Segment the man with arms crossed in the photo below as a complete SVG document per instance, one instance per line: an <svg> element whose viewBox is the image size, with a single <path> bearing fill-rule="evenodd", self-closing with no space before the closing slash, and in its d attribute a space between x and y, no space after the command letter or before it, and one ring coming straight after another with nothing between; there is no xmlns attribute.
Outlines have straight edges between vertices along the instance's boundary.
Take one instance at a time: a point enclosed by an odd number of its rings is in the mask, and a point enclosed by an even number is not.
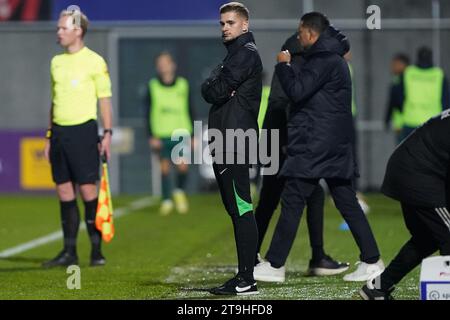
<svg viewBox="0 0 450 320"><path fill-rule="evenodd" d="M256 47L252 33L248 31L249 25L249 11L242 3L232 2L221 6L220 11L220 23L222 27L222 38L227 50L227 55L221 64L214 70L209 78L202 84L202 95L207 102L212 104L209 114L209 130L213 129L220 132L224 139L228 130L240 130L245 132L250 131L257 135L258 131L257 118L260 104L262 85L262 63ZM232 220L238 256L238 274L221 286L210 290L211 294L224 295L242 295L258 293L256 283L253 278L254 258L256 254L257 238L257 228L254 216L250 192L249 165L249 158L257 155L249 155L249 145L236 145L223 139L223 143L212 148L212 137L210 134L210 146L213 159L213 168L219 187L224 205ZM233 161L226 161L230 154ZM240 159L243 164L237 163L236 158Z"/></svg>

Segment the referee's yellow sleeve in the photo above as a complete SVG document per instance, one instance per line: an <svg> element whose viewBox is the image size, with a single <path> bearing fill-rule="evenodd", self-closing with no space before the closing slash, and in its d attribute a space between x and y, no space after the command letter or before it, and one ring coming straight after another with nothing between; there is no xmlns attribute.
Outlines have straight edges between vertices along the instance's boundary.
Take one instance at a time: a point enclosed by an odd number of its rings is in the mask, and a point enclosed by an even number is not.
<svg viewBox="0 0 450 320"><path fill-rule="evenodd" d="M101 63L99 63L99 67L94 76L94 80L95 84L97 98L105 98L110 97L112 96L111 85L110 75L109 74L106 62L102 59L101 58Z"/></svg>

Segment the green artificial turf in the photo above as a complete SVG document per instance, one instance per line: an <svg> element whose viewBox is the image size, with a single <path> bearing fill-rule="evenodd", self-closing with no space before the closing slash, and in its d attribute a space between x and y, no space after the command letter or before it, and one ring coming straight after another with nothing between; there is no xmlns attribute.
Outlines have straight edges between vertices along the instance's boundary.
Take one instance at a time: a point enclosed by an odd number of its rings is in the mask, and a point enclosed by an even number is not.
<svg viewBox="0 0 450 320"><path fill-rule="evenodd" d="M130 209L130 204L143 197L119 196L113 199L115 208L125 208L129 213L115 220L116 234L111 243L103 245L107 266L93 268L88 266L89 262L90 247L86 231L81 231L78 240L78 252L81 270L81 290L69 290L66 283L69 276L64 268L46 270L41 268L41 263L55 256L63 246L61 239L10 257L0 259L0 299L216 299L201 289L218 285L233 276L236 263L236 253L231 222L224 210L220 198L217 194L190 196L190 211L186 216L175 213L165 217L159 216L157 204L136 210ZM310 251L305 218L303 216L297 238L286 265L287 271L285 283L279 284L258 283L260 294L246 299L359 299L358 291L362 284L342 281L342 275L329 277L306 277L305 273L310 257ZM18 196L2 195L0 199L0 251L16 246L59 230L60 226L58 203L54 196ZM379 194L366 196L371 209L368 217L379 245L385 264L389 262L408 238L408 233L404 225L398 203ZM359 252L349 231L338 230L342 219L328 199L325 210L325 226L324 235L326 252L336 259L353 263L350 272L358 260ZM418 299L419 272L417 268L398 285L394 295L398 299ZM277 211L273 219L264 243L262 253L267 250L279 212Z"/></svg>

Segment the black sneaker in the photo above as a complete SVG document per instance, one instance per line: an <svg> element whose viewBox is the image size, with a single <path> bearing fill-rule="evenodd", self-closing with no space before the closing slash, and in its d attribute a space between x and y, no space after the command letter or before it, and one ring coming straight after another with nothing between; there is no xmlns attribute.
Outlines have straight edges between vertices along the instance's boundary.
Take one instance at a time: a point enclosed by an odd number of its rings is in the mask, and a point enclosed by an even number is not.
<svg viewBox="0 0 450 320"><path fill-rule="evenodd" d="M90 266L94 267L95 266L103 266L106 264L106 260L104 256L100 253L91 253L91 255Z"/></svg>
<svg viewBox="0 0 450 320"><path fill-rule="evenodd" d="M74 254L70 254L64 250L58 254L55 258L49 261L45 262L41 265L45 268L50 268L54 267L63 266L78 265L78 257Z"/></svg>
<svg viewBox="0 0 450 320"><path fill-rule="evenodd" d="M387 291L383 291L375 288L373 284L374 280L369 280L367 284L363 286L359 292L360 296L365 300L394 300L394 299L391 295L391 294L394 289L394 287L393 287Z"/></svg>
<svg viewBox="0 0 450 320"><path fill-rule="evenodd" d="M350 264L346 262L342 262L336 261L326 254L321 260L317 261L310 260L308 270L308 274L314 276L325 276L336 275L344 272L349 269Z"/></svg>
<svg viewBox="0 0 450 320"><path fill-rule="evenodd" d="M233 278L229 280L222 285L218 287L213 288L209 290L210 293L216 295L247 295L258 294L257 285L255 281L251 282L248 282L238 275Z"/></svg>

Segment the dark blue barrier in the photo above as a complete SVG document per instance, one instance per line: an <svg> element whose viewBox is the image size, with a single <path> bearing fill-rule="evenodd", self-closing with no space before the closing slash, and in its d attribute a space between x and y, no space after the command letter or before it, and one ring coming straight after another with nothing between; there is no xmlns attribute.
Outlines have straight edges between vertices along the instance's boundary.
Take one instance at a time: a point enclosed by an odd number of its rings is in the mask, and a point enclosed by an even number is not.
<svg viewBox="0 0 450 320"><path fill-rule="evenodd" d="M218 10L221 4L228 2L223 0L171 0L159 1L129 0L125 1L121 0L98 0L94 1L90 0L60 0L54 1L53 8L53 18L57 19L61 11L67 8L71 5L77 5L92 20L210 20L218 19L219 14Z"/></svg>

